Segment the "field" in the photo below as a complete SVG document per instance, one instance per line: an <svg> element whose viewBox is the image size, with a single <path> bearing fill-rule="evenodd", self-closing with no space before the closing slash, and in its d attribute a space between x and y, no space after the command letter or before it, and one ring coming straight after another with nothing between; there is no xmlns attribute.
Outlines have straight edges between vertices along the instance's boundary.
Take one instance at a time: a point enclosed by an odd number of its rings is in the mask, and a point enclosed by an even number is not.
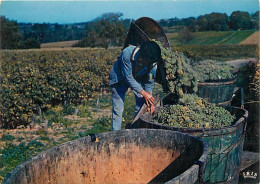
<svg viewBox="0 0 260 184"><path fill-rule="evenodd" d="M6 95L2 100L6 103L5 107L1 109L1 116L5 115L6 120L11 119L13 123L19 123L15 130L7 129L0 129L0 183L13 168L31 157L41 151L59 144L95 133L105 132L111 130L111 93L108 84L108 73L114 61L120 53L120 48L111 48L107 50L96 48L92 49L88 48L69 48L72 42L44 45L46 49L30 50L14 50L0 51L1 57L1 78L2 90L6 89L1 95ZM242 31L238 32L219 32L207 33L207 39L203 33L197 33L197 38L191 45L183 46L178 45L176 33L167 34L174 50L183 51L195 58L202 57L206 59L212 58L226 61L241 58L258 58L258 47L255 45L233 45L239 43L249 35L253 34L253 31ZM125 105L123 127L133 119L134 107L134 97L133 93L129 91L125 101ZM160 93L163 97L162 87L157 83L153 93ZM11 121L6 121L7 125ZM227 46L225 43L232 44Z"/></svg>
<svg viewBox="0 0 260 184"><path fill-rule="evenodd" d="M67 41L59 42L47 43L41 44L41 49L50 48L66 48L70 47L68 48L73 47L71 46L77 43L78 43L79 40L74 40L72 41Z"/></svg>
<svg viewBox="0 0 260 184"><path fill-rule="evenodd" d="M245 45L252 44L256 44L257 45L258 44L259 45L260 40L259 36L260 32L258 31L256 32L255 32L250 36L241 42L240 43L240 44Z"/></svg>
<svg viewBox="0 0 260 184"><path fill-rule="evenodd" d="M187 43L183 44L186 45L202 45L221 44L238 44L247 38L255 32L252 30L242 30L240 31L223 31L215 32L217 31L205 32L195 32L193 33L194 37L194 39L193 39ZM178 33L168 33L167 36L169 40L170 44L174 46L183 45L178 39ZM254 42L255 43L250 43L252 44L256 43Z"/></svg>
<svg viewBox="0 0 260 184"><path fill-rule="evenodd" d="M257 45L259 41L259 32L256 32L252 30L243 30L239 31L223 31L215 32L217 31L199 32L193 32L194 38L193 40L189 42L184 44L185 45L198 45L223 44L251 44L249 45L255 44ZM47 43L41 44L41 48L43 49L52 48L71 48L73 44L77 43L80 40L76 40L72 41L56 42L51 43ZM174 46L183 45L178 39L178 33L166 33L168 40L169 38L170 45Z"/></svg>

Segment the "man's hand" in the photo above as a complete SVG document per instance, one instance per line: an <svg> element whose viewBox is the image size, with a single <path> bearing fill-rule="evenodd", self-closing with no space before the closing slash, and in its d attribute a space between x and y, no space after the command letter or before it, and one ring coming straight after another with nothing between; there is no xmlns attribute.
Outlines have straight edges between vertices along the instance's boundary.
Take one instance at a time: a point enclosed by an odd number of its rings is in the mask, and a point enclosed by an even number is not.
<svg viewBox="0 0 260 184"><path fill-rule="evenodd" d="M154 102L154 98L150 93L145 91L146 90L142 90L140 93L145 99L146 103L148 106L152 106Z"/></svg>
<svg viewBox="0 0 260 184"><path fill-rule="evenodd" d="M150 108L150 114L154 114L152 113L156 110L155 109L154 105L151 105Z"/></svg>

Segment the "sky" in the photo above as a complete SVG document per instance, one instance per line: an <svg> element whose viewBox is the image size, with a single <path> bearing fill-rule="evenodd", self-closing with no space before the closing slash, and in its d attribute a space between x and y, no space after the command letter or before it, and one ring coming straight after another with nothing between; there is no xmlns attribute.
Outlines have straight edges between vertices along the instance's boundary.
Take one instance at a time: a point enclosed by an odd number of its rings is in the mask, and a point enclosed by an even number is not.
<svg viewBox="0 0 260 184"><path fill-rule="evenodd" d="M259 0L120 0L62 0L64 1L58 0L55 1L51 0L15 0L0 0L1 3L0 8L0 15L12 20L14 20L20 23L55 23L64 24L84 22L90 21L100 16L104 13L117 12L123 13L123 18L137 19L144 16L147 16L156 20L171 18L178 17L176 18L198 17L198 16L214 12L225 13L229 16L234 11L246 11L250 13L254 13L259 10Z"/></svg>

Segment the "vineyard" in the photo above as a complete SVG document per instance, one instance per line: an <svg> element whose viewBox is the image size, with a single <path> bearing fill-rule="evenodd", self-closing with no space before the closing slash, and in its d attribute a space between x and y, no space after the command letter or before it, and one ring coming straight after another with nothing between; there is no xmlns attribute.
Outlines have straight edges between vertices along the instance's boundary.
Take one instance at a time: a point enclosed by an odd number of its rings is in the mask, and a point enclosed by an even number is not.
<svg viewBox="0 0 260 184"><path fill-rule="evenodd" d="M1 126L4 128L15 128L20 125L29 125L33 119L33 114L37 113L40 115L41 111L50 107L61 103L66 104L79 104L83 101L91 97L92 93L108 86L108 74L113 62L120 53L120 48L106 49L89 49L43 50L15 51L1 51L2 62L1 65L1 79L0 110ZM185 52L191 56L201 54L203 58L211 58L213 54L219 54L219 58L223 55L227 56L229 52L233 56L244 54L248 57L257 57L257 47L250 45L241 45L236 47L236 51L233 46L225 46L224 48L216 47L210 51L204 48L203 56L199 47L181 47L173 48L173 50L179 50Z"/></svg>
<svg viewBox="0 0 260 184"><path fill-rule="evenodd" d="M212 59L216 60L225 61L236 59L247 58L257 58L259 55L258 45L188 45L186 46L175 46L174 45L173 50L178 50L185 53L187 55L197 61L205 59Z"/></svg>
<svg viewBox="0 0 260 184"><path fill-rule="evenodd" d="M5 128L0 131L0 184L8 172L9 172L16 166L29 158L35 154L43 150L58 144L94 133L96 133L109 130L111 122L109 117L111 113L111 99L108 86L108 74L113 63L121 52L120 48L101 49L93 48L80 49L19 50L4 50L0 51L1 63L1 72L0 80L1 84L0 103L0 114L1 122L0 127ZM173 50L183 51L184 53L193 58L197 58L210 59L215 58L223 60L240 58L257 57L258 46L250 45L227 45L215 46L185 46L174 47ZM133 94L129 94L126 98L124 116L124 125L131 120L134 110L134 98ZM155 92L162 92L161 86L156 84ZM103 96L96 95L105 91L109 92ZM40 126L36 125L37 129L31 129L37 122ZM26 132L22 127L27 126ZM18 128L15 130L8 130L8 129ZM47 123L43 121L47 119Z"/></svg>
<svg viewBox="0 0 260 184"><path fill-rule="evenodd" d="M239 43L247 38L254 33L254 30L242 30L238 31L211 31L197 32L193 32L194 38L185 45L202 45L221 44L226 44L224 45L231 44L239 44ZM178 39L178 33L167 33L167 36L171 45L182 45Z"/></svg>
<svg viewBox="0 0 260 184"><path fill-rule="evenodd" d="M31 118L33 114L54 105L59 103L68 104L72 103L76 104L91 97L92 93L98 90L102 87L108 87L108 76L107 74L113 62L121 50L85 49L83 50L49 51L5 51L1 52L2 61L1 66L1 86L2 86L0 99L1 109L0 115L1 119L1 126L5 128L14 128L20 125L28 125L32 120Z"/></svg>

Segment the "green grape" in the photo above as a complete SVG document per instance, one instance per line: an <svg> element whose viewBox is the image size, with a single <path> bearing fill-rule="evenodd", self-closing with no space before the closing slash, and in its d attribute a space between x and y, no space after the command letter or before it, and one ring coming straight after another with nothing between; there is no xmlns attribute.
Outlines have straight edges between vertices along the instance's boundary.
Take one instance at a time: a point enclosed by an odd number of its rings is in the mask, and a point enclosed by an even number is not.
<svg viewBox="0 0 260 184"><path fill-rule="evenodd" d="M179 127L198 128L217 128L231 125L235 118L230 112L221 107L217 107L215 104L207 102L207 100L201 98L196 95L188 94L183 94L180 98L177 104L171 105L166 105L161 108L157 114L153 117L153 121L157 123L165 124L171 126Z"/></svg>
<svg viewBox="0 0 260 184"><path fill-rule="evenodd" d="M168 50L162 46L161 42L156 41L160 47L162 52L162 60L164 67L166 75L166 83L167 81L168 90L173 93L178 97L182 96L184 92L188 91L191 93L195 93L197 90L197 83L198 85L197 78L197 74L192 68L190 64L190 59L183 54L184 53L174 52ZM176 87L174 86L178 86L178 88Z"/></svg>
<svg viewBox="0 0 260 184"><path fill-rule="evenodd" d="M193 66L194 70L198 72L198 76L199 76L198 80L202 82L209 80L218 80L229 79L233 79L234 77L233 71L237 70L232 66L223 62L212 60L204 60L193 64Z"/></svg>

